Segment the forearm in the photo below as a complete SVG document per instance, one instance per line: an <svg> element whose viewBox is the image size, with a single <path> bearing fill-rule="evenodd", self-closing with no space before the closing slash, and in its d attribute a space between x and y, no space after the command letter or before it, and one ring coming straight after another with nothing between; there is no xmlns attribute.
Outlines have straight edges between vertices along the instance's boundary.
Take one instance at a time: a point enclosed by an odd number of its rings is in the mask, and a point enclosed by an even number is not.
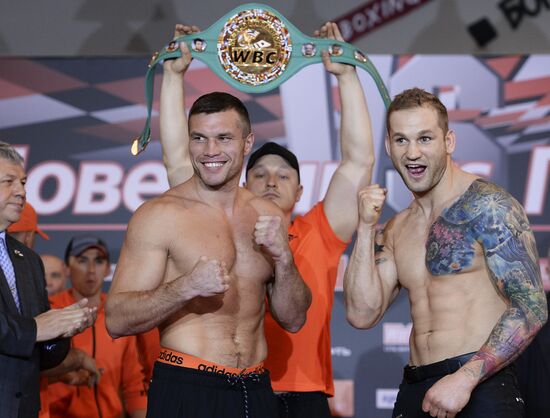
<svg viewBox="0 0 550 418"><path fill-rule="evenodd" d="M355 70L346 72L341 75L337 76L341 102L341 126L340 130L341 142L342 160L344 163L349 162L366 169L369 178L365 180L364 185L368 184L370 180L371 169L374 164L374 149L372 135L372 129L370 117L362 86Z"/></svg>
<svg viewBox="0 0 550 418"><path fill-rule="evenodd" d="M109 294L106 305L106 322L107 328L111 336L115 338L127 335L132 335L148 331L157 326L172 314L180 309L195 296L191 291L182 292L176 289L180 284L181 277L173 281L161 285L154 290L140 291L118 292L113 294Z"/></svg>
<svg viewBox="0 0 550 418"><path fill-rule="evenodd" d="M383 302L390 297L385 297L376 266L375 253L375 245L376 227L360 223L355 244L344 275L344 296L347 318L351 325L355 327L364 329L373 327L381 318L388 304Z"/></svg>
<svg viewBox="0 0 550 418"><path fill-rule="evenodd" d="M305 323L307 311L311 303L311 294L310 290L301 277L293 261L292 255L290 252L280 259L275 261L275 277L271 291L270 300L270 307L272 315L282 327L291 332L297 332Z"/></svg>
<svg viewBox="0 0 550 418"><path fill-rule="evenodd" d="M530 307L522 306L515 301L508 307L491 332L487 341L463 368L472 378L476 384L485 380L514 361L529 344L546 321L547 317L547 304L540 296L542 292L537 295L533 295L533 303Z"/></svg>
<svg viewBox="0 0 550 418"><path fill-rule="evenodd" d="M163 154L163 161L167 171L170 186L173 187L187 180L189 176L190 166L190 159L188 153L188 140L187 121L185 115L184 92L184 81L183 74L165 70L162 81L160 100L160 123L161 143Z"/></svg>
<svg viewBox="0 0 550 418"><path fill-rule="evenodd" d="M57 381L57 378L69 372L76 370L80 368L84 359L84 353L80 350L72 348L69 352L61 364L51 369L46 370L40 373L44 376L48 376L50 383Z"/></svg>

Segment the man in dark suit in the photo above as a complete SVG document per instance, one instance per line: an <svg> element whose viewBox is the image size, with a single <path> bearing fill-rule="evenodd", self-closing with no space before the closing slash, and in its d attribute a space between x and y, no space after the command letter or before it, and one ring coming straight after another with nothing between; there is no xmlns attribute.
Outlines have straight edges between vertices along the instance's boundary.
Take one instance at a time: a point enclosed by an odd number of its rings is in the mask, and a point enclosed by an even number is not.
<svg viewBox="0 0 550 418"><path fill-rule="evenodd" d="M36 418L40 409L39 390L39 370L55 366L62 361L69 348L68 341L57 339L69 337L82 330L93 323L95 311L85 307L87 299L63 309L50 310L45 285L43 265L38 255L6 233L7 227L18 220L25 204L25 190L26 176L23 166L23 158L8 144L0 141L0 371L0 414L2 418Z"/></svg>
<svg viewBox="0 0 550 418"><path fill-rule="evenodd" d="M549 395L550 389L550 320L542 328L530 344L515 362L518 370L518 378L519 386L525 405L526 418L537 418L550 417L550 399ZM550 279L550 246L547 252L547 258L546 273ZM550 293L547 288L546 294L548 307L550 311Z"/></svg>

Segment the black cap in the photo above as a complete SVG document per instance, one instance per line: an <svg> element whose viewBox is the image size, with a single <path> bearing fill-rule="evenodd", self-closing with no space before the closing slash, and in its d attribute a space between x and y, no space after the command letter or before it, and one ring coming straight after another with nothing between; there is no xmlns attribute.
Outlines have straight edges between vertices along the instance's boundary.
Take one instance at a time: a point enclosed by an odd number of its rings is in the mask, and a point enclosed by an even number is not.
<svg viewBox="0 0 550 418"><path fill-rule="evenodd" d="M295 169L298 175L298 181L300 184L300 175L299 164L297 158L294 153L282 146L276 143L272 142L267 142L258 149L251 154L248 160L246 168L246 174L255 164L260 158L266 155L277 155L284 159L293 169Z"/></svg>
<svg viewBox="0 0 550 418"><path fill-rule="evenodd" d="M90 248L98 248L109 260L109 253L108 248L106 244L103 240L98 237L91 235L79 235L81 236L76 236L71 239L68 244L65 253L65 261L68 265L69 256L77 256L81 254L85 251Z"/></svg>

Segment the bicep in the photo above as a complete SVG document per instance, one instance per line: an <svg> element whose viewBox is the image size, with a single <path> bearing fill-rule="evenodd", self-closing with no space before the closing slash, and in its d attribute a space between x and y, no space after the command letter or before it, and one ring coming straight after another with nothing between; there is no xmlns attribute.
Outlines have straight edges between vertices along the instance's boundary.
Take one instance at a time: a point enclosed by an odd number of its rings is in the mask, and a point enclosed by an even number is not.
<svg viewBox="0 0 550 418"><path fill-rule="evenodd" d="M388 298L388 306L395 298L399 291L399 285L397 271L393 251L391 232L385 225L376 233L375 240L375 245L374 254L375 264L380 281L385 293Z"/></svg>
<svg viewBox="0 0 550 418"><path fill-rule="evenodd" d="M495 210L490 211L490 216L485 217L480 238L491 279L502 296L512 305L524 311L535 318L541 318L546 306L535 240L526 216L519 203L510 197L502 201L499 207Z"/></svg>
<svg viewBox="0 0 550 418"><path fill-rule="evenodd" d="M349 241L357 228L358 222L358 206L357 195L359 190L370 183L370 171L357 164L348 162L346 163L341 163L333 174L323 201L326 215L331 227L338 237L344 241Z"/></svg>

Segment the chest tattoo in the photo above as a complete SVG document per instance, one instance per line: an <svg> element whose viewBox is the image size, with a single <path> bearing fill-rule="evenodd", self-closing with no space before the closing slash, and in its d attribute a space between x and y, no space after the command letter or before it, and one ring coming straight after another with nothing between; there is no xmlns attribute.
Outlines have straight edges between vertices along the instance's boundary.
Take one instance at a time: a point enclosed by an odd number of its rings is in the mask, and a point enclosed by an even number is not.
<svg viewBox="0 0 550 418"><path fill-rule="evenodd" d="M479 190L481 180L476 180L460 198L443 212L431 226L426 244L426 266L433 275L444 275L457 273L472 266L475 255L475 245L479 235L479 223L483 215L483 200L480 195Z"/></svg>
<svg viewBox="0 0 550 418"><path fill-rule="evenodd" d="M443 275L460 272L463 269L471 266L475 253L474 246L475 240L469 224L470 223L455 225L441 217L431 226L426 246L426 263L430 272L435 275Z"/></svg>

